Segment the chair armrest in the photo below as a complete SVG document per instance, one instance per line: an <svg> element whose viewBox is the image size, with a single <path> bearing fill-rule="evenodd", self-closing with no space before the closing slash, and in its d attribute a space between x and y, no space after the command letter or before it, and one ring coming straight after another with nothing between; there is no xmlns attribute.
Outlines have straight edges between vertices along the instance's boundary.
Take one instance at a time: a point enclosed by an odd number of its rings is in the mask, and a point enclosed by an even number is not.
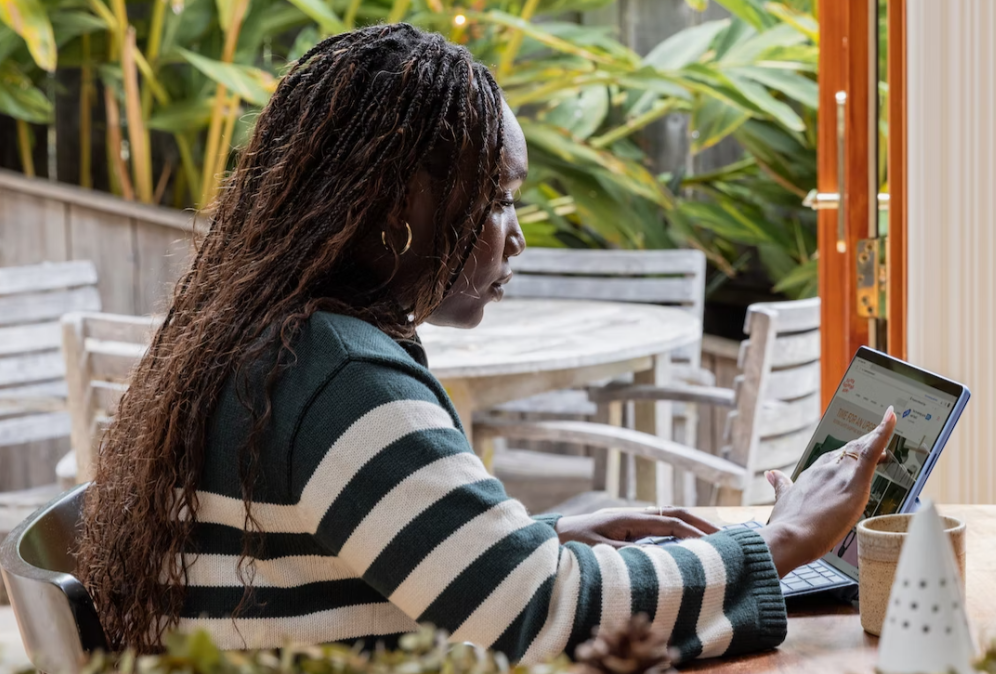
<svg viewBox="0 0 996 674"><path fill-rule="evenodd" d="M663 386L646 385L612 384L589 391L589 397L593 402L600 403L618 401L671 401L704 404L730 408L735 406L733 389L675 383Z"/></svg>
<svg viewBox="0 0 996 674"><path fill-rule="evenodd" d="M639 431L603 424L578 421L542 421L536 422L495 419L475 424L474 434L531 440L564 442L616 450L651 460L667 463L679 469L686 470L709 483L742 490L746 480L746 472L744 468L730 461L684 445Z"/></svg>

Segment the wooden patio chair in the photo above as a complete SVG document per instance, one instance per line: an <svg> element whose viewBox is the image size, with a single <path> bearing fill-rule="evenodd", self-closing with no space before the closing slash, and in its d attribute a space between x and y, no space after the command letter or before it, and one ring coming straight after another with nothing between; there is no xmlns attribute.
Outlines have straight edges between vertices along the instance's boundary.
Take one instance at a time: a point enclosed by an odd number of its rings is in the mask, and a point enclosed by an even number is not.
<svg viewBox="0 0 996 674"><path fill-rule="evenodd" d="M706 263L704 254L695 250L621 251L531 248L510 261L515 274L506 288L507 297L595 300L666 305L685 310L701 320L703 315ZM494 460L495 473L515 496L540 504L546 502L551 505L567 495L590 488L593 475L598 489L605 488L600 480L604 473L604 452L594 449L594 457L521 449L506 449L504 439L498 439ZM550 392L500 405L495 411L508 415L553 418L584 418L625 423L624 417L590 400L585 390L571 389ZM712 385L715 377L700 368L701 341L672 353L672 372L676 380L703 385ZM694 405L673 405L674 436L689 445L696 444L697 417Z"/></svg>
<svg viewBox="0 0 996 674"><path fill-rule="evenodd" d="M97 272L92 262L82 260L25 266L0 268L0 539L28 514L51 499L59 490L55 471L57 462L69 449L70 423L66 407L65 367L60 350L60 317L67 312L77 310L99 310L101 305L97 285Z"/></svg>
<svg viewBox="0 0 996 674"><path fill-rule="evenodd" d="M147 349L153 334L162 319L157 316L133 316L87 312L73 312L62 317L62 342L65 361L69 412L76 482L82 483L92 479L100 439L115 411L120 398L127 389L131 372Z"/></svg>
<svg viewBox="0 0 996 674"><path fill-rule="evenodd" d="M571 514L623 503L622 497L631 497L621 487L619 476L619 454L627 454L669 464L679 471L686 471L715 486L710 501L722 505L743 505L773 502L774 492L763 476L768 469L790 470L795 466L821 417L820 388L820 305L818 299L789 302L756 304L749 308L745 330L749 337L741 346L740 365L742 372L732 390L680 383L664 387L615 383L589 391L592 401L601 404L622 401L678 401L731 408L726 429L727 445L718 457L684 444L621 427L582 421L523 421L492 419L475 423L475 432L511 438L575 443L608 449L604 491L590 492L557 509Z"/></svg>

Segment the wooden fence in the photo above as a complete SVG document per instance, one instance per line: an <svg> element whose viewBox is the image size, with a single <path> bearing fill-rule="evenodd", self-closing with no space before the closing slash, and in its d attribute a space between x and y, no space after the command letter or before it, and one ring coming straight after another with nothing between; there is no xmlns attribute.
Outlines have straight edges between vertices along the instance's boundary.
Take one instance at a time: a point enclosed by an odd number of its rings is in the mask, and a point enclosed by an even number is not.
<svg viewBox="0 0 996 674"><path fill-rule="evenodd" d="M93 261L98 271L98 284L103 311L133 315L150 313L162 309L171 288L188 261L194 224L193 213L127 202L107 194L40 179L30 179L12 171L0 170L0 266L16 266L51 261L86 259Z"/></svg>

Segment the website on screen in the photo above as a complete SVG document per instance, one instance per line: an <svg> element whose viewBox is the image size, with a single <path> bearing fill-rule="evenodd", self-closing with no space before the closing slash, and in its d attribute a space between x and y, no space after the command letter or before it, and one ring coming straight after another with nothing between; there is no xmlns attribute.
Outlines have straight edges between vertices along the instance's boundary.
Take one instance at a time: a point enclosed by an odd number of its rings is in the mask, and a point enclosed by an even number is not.
<svg viewBox="0 0 996 674"><path fill-rule="evenodd" d="M824 454L839 449L849 442L862 436L877 426L889 405L893 405L897 418L896 430L887 448L888 459L876 469L869 501L861 519L897 512L920 475L924 465L956 402L954 397L899 375L887 369L863 359L856 359L849 368L808 449L802 471ZM852 566L857 566L857 544L853 530L835 549L836 555Z"/></svg>

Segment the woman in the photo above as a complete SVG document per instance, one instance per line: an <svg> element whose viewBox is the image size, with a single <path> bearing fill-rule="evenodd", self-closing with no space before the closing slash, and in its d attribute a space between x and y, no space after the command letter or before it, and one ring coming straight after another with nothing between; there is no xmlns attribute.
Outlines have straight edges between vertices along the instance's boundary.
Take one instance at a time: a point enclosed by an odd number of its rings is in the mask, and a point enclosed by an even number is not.
<svg viewBox="0 0 996 674"><path fill-rule="evenodd" d="M510 276L509 260L525 248L512 203L527 171L525 137L491 76L461 48L406 25L388 25L338 35L319 44L294 65L259 118L253 138L219 199L209 231L105 438L95 481L88 491L78 566L113 646L156 651L166 630L205 628L224 649L390 637L426 622L525 662L572 650L598 626L617 624L642 611L669 630L684 659L774 647L785 637L786 619L777 577L827 551L858 517L892 420L834 462L821 463L793 486L783 475L772 476L780 498L769 528L724 532L681 511L532 519L475 458L444 390L428 371L415 329L423 322L473 328ZM668 549L624 547L627 540L655 533L688 539Z"/></svg>

